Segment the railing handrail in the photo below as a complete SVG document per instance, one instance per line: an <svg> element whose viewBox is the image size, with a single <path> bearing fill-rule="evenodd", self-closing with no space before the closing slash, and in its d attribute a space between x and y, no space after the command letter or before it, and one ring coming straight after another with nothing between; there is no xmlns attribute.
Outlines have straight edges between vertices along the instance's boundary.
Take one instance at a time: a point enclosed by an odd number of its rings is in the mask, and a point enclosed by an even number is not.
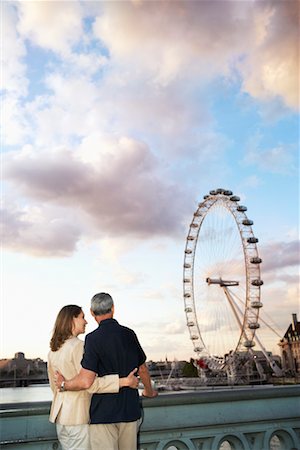
<svg viewBox="0 0 300 450"><path fill-rule="evenodd" d="M196 390L191 392L183 392L160 393L158 397L154 398L141 398L142 404L148 408L169 405L186 405L206 403L212 403L238 400L275 398L300 396L300 385L276 386L266 385L260 386L252 386L242 387L239 389L230 388ZM0 404L0 417L5 415L22 415L34 414L48 413L50 409L51 401L35 401L33 402L11 403L4 403Z"/></svg>

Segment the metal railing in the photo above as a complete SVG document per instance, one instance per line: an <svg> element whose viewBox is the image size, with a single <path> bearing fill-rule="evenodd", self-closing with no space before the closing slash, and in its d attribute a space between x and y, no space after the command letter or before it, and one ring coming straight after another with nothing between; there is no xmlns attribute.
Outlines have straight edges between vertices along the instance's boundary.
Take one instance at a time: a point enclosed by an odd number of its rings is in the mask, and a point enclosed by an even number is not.
<svg viewBox="0 0 300 450"><path fill-rule="evenodd" d="M139 437L139 450L220 450L224 449L241 450L300 450L300 385L288 386L265 386L234 388L213 388L190 392L160 394L159 398L142 400L143 414ZM0 448L22 450L51 450L60 449L54 425L48 422L50 402L38 402L34 403L1 405Z"/></svg>

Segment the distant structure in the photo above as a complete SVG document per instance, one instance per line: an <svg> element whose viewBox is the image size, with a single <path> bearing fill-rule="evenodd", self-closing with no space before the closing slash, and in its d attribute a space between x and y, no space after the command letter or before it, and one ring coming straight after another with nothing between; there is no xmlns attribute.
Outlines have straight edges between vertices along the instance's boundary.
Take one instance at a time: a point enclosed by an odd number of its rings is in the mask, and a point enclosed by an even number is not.
<svg viewBox="0 0 300 450"><path fill-rule="evenodd" d="M246 215L247 207L240 204L240 198L229 189L217 188L205 195L193 214L186 239L183 264L183 293L187 327L197 356L196 365L203 385L233 384L246 384L254 382L265 382L269 372L279 379L283 374L280 365L264 347L257 333L260 327L260 311L263 306L261 299L261 287L264 283L261 277L261 259L258 252L258 239L252 230L253 222ZM253 349L258 344L262 352L258 352ZM267 362L262 364L262 354Z"/></svg>
<svg viewBox="0 0 300 450"><path fill-rule="evenodd" d="M161 361L155 362L151 360L146 363L151 376L151 378L157 379L164 380L168 379L169 377L176 378L183 376L183 369L187 362L185 361L177 361L175 358L174 361L168 361L167 356L165 361Z"/></svg>
<svg viewBox="0 0 300 450"><path fill-rule="evenodd" d="M16 352L13 359L0 359L0 387L6 387L27 386L30 384L48 382L47 368L47 364L40 358L30 359L26 359L24 352Z"/></svg>
<svg viewBox="0 0 300 450"><path fill-rule="evenodd" d="M282 367L286 373L290 373L290 375L300 375L300 323L297 318L297 314L293 313L292 316L292 322L289 326L283 338L280 340L279 345L281 349Z"/></svg>

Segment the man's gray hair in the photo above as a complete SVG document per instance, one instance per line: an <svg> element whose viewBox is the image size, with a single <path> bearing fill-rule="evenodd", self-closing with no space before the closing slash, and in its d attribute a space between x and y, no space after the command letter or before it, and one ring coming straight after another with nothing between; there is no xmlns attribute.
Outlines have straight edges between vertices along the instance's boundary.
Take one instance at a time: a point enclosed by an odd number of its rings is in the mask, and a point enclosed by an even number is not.
<svg viewBox="0 0 300 450"><path fill-rule="evenodd" d="M95 315L99 316L102 315L109 313L112 311L113 301L112 297L107 293L97 293L99 294L95 294L91 300L91 309Z"/></svg>

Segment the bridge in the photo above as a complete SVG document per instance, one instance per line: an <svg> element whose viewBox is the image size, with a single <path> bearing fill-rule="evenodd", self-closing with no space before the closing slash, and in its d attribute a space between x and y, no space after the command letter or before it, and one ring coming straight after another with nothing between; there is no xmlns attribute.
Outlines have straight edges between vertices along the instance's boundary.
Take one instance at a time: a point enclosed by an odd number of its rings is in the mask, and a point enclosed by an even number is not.
<svg viewBox="0 0 300 450"><path fill-rule="evenodd" d="M139 450L276 450L300 450L300 385L286 386L277 386L266 385L229 388L216 387L193 392L171 393L162 394L156 399L142 399L143 415L139 436ZM1 405L0 448L7 450L60 450L57 439L54 425L48 422L50 402L38 402L34 403Z"/></svg>

